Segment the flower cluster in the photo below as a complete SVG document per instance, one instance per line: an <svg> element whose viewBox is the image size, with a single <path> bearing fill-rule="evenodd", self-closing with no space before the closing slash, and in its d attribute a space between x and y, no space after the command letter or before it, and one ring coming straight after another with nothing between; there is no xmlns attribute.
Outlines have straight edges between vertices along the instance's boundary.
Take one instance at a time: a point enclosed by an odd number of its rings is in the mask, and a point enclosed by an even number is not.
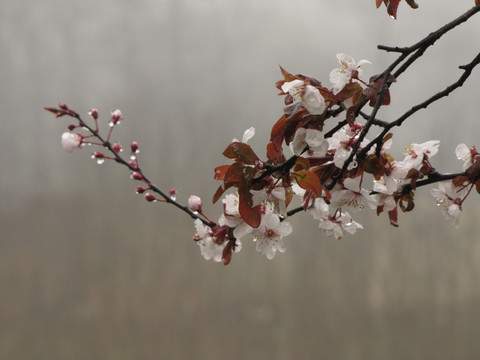
<svg viewBox="0 0 480 360"><path fill-rule="evenodd" d="M405 212L414 209L414 195L416 187L428 183L439 182L439 188L432 191L446 218L458 222L462 204L474 183L478 182L479 169L472 170L471 176L447 176L438 174L430 162L431 158L438 152L439 141L432 140L421 143L413 143L406 149L405 158L396 160L391 154L392 134L388 133L370 142L365 136L373 121L359 116L361 108L368 103L373 107L390 104L390 95L387 88L379 99L382 83L376 75L367 82L363 80L361 65L371 63L365 59L356 63L353 58L344 54L338 54L337 58L341 66L329 72L331 87L324 86L319 80L303 75L293 75L281 68L284 79L276 83L277 87L285 97L284 114L272 128L270 143L267 147L266 160L262 160L246 142L255 134L252 128L246 131L242 141L234 140L224 151L224 156L232 160L234 164L218 166L215 170L215 179L223 182L214 196L214 202L219 200L228 189L234 188L236 192L223 197L224 211L218 222L218 226L226 227L227 231L217 232L214 227L207 232L213 243L225 247L234 239L240 239L247 235L253 237L258 251L269 259L285 249L283 238L292 232L291 225L283 219L301 210L308 211L318 223L319 228L328 236L342 239L345 233L354 234L363 226L355 221L350 213L366 208L372 209L378 214L387 213L391 224L398 227L398 210ZM465 162L463 168L467 173L476 161L477 153L463 145L457 148L457 156ZM219 261L226 258L213 255L202 250L203 256ZM199 244L204 248L205 240L198 228L194 239L203 239ZM214 234L230 234L231 238L221 238L220 242ZM293 155L287 157L283 151L288 147ZM344 126L338 126L341 122L340 113L344 116ZM299 208L289 209L295 202L299 204ZM328 125L329 118L337 120L334 124Z"/></svg>
<svg viewBox="0 0 480 360"><path fill-rule="evenodd" d="M234 254L239 252L246 237L255 245L258 252L270 259L286 250L284 238L292 233L292 226L286 219L296 213L303 211L311 215L325 235L340 240L347 233L352 235L364 227L351 216L361 209L372 209L378 215L385 213L393 226L398 226L399 209L404 212L413 211L415 190L421 186L438 183L431 193L446 219L458 226L463 203L474 188L480 194L480 155L475 148L461 144L456 147L457 158L463 162L462 171L455 174L439 174L430 161L439 150L439 141L435 140L410 144L402 159L395 159L391 152L393 134L389 130L396 124L382 121L375 117L380 106L390 105L389 86L397 80L389 73L372 76L368 81L364 80L361 66L370 62L364 59L356 63L352 57L341 53L336 55L341 67L332 70L329 75L330 85L325 87L320 80L300 74L294 75L281 68L283 79L275 83L284 98L283 114L272 128L265 159L260 158L248 143L255 133L253 126L246 130L241 141L234 138L222 154L232 162L216 167L214 178L222 183L212 198L214 203L221 200L223 210L217 221L213 221L204 213L201 198L195 195L189 197L186 205L179 204L175 189L164 192L147 179L140 167L138 159L139 143L131 142L128 160L121 157L122 144L111 141L112 131L125 118L120 110L111 111L108 134L104 137L100 134L97 108L89 111L95 126L89 125L74 111L61 103L58 108L45 108L59 117L67 116L77 119L62 136L61 144L68 153L89 145L98 146L103 151L94 151L92 157L100 164L110 159L129 168L132 179L139 182L135 192L143 195L146 201L172 204L193 218L196 231L193 237L205 259L229 264ZM374 125L380 129L379 133L372 141L365 138ZM363 109L368 105L374 109L367 115Z"/></svg>

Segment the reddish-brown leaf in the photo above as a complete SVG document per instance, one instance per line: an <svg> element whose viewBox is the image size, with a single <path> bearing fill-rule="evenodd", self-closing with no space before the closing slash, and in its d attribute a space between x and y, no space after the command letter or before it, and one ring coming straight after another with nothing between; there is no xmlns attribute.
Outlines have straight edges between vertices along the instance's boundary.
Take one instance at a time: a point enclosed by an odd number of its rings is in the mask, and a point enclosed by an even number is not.
<svg viewBox="0 0 480 360"><path fill-rule="evenodd" d="M307 170L311 167L309 159L301 157L299 157L296 161L294 168L294 171Z"/></svg>
<svg viewBox="0 0 480 360"><path fill-rule="evenodd" d="M381 176L385 174L385 170L383 166L381 164L380 159L375 155L374 154L367 156L364 161L363 166L363 170L368 173L372 174L376 180L379 180Z"/></svg>
<svg viewBox="0 0 480 360"><path fill-rule="evenodd" d="M384 144L393 137L393 133L387 133L382 140L383 144Z"/></svg>
<svg viewBox="0 0 480 360"><path fill-rule="evenodd" d="M225 175L224 179L224 183L226 187L235 186L239 186L239 185L243 180L245 176L245 170L248 169L252 169L249 167L246 168L244 164L236 162L237 163L232 164L226 172Z"/></svg>
<svg viewBox="0 0 480 360"><path fill-rule="evenodd" d="M281 147L280 146L280 150L276 149L272 142L271 142L267 144L267 158L274 164L279 164L284 162L285 160Z"/></svg>
<svg viewBox="0 0 480 360"><path fill-rule="evenodd" d="M291 74L282 67L280 65L280 69L284 78L286 82L290 82L294 80L298 79L298 77L294 75Z"/></svg>
<svg viewBox="0 0 480 360"><path fill-rule="evenodd" d="M68 114L68 111L61 109L53 108L49 107L45 107L44 110L48 111L54 114L55 114L56 117L60 117Z"/></svg>
<svg viewBox="0 0 480 360"><path fill-rule="evenodd" d="M214 195L213 198L213 203L216 203L226 190L222 184L217 190Z"/></svg>
<svg viewBox="0 0 480 360"><path fill-rule="evenodd" d="M393 17L395 20L397 17L397 11L400 0L385 0L385 3L387 7L387 11L389 15Z"/></svg>
<svg viewBox="0 0 480 360"><path fill-rule="evenodd" d="M345 86L339 94L337 94L335 98L338 100L345 100L351 98L353 98L353 104L356 105L362 93L363 88L362 87L358 82L351 82Z"/></svg>
<svg viewBox="0 0 480 360"><path fill-rule="evenodd" d="M396 208L388 212L389 216L391 225L398 227L398 209L399 208L395 207Z"/></svg>
<svg viewBox="0 0 480 360"><path fill-rule="evenodd" d="M461 175L459 176L458 176L453 179L452 180L453 185L457 187L459 187L463 185L467 180L468 182L468 177L466 176Z"/></svg>
<svg viewBox="0 0 480 360"><path fill-rule="evenodd" d="M235 241L228 241L223 250L222 254L222 258L224 265L228 265L231 261L232 256L233 252L235 249Z"/></svg>
<svg viewBox="0 0 480 360"><path fill-rule="evenodd" d="M410 6L411 8L416 9L418 8L418 4L415 4L417 3L413 0L406 0L406 1Z"/></svg>
<svg viewBox="0 0 480 360"><path fill-rule="evenodd" d="M253 207L252 195L250 192L249 188L246 184L239 187L239 212L242 219L249 225L254 228L256 228L260 225L261 219L261 205L256 205L258 206Z"/></svg>
<svg viewBox="0 0 480 360"><path fill-rule="evenodd" d="M383 80L381 78L370 82L368 87L363 90L363 94L366 98L370 100L370 101L369 105L373 107L375 104L377 100L379 93L380 92ZM389 90L387 89L383 98L382 104L380 105L389 105L391 101ZM393 77L390 79L392 83L393 81Z"/></svg>
<svg viewBox="0 0 480 360"><path fill-rule="evenodd" d="M224 156L228 158L233 159L238 162L241 162L245 164L253 165L259 161L259 159L255 153L248 144L240 142L233 142L227 147L223 153Z"/></svg>
<svg viewBox="0 0 480 360"><path fill-rule="evenodd" d="M292 175L302 189L309 190L313 191L317 196L321 196L322 191L323 187L318 177L314 172L307 170L302 170L300 171L292 172Z"/></svg>
<svg viewBox="0 0 480 360"><path fill-rule="evenodd" d="M271 135L271 143L273 144L274 148L277 152L281 152L283 142L285 135L284 131L287 122L287 118L284 114L274 125L272 128Z"/></svg>
<svg viewBox="0 0 480 360"><path fill-rule="evenodd" d="M215 172L214 179L216 180L223 181L225 176L225 172L229 169L231 165L222 165L217 167L216 167L214 171Z"/></svg>

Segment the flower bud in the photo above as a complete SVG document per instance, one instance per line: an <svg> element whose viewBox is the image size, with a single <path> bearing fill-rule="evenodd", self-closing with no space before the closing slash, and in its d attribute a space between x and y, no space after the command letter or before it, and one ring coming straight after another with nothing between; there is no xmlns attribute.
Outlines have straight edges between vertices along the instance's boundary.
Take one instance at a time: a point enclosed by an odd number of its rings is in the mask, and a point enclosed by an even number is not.
<svg viewBox="0 0 480 360"><path fill-rule="evenodd" d="M175 201L176 199L176 190L173 188L172 187L169 191L170 198Z"/></svg>
<svg viewBox="0 0 480 360"><path fill-rule="evenodd" d="M74 124L70 124L68 127L68 130L72 131L78 126Z"/></svg>
<svg viewBox="0 0 480 360"><path fill-rule="evenodd" d="M131 152L133 153L137 153L138 151L139 146L138 142L135 141L131 143Z"/></svg>
<svg viewBox="0 0 480 360"><path fill-rule="evenodd" d="M114 143L112 146L112 148L116 153L120 153L122 151L122 147L120 143L116 142L118 143Z"/></svg>
<svg viewBox="0 0 480 360"><path fill-rule="evenodd" d="M88 113L91 117L92 116L93 119L97 120L98 118L98 110L94 108L95 109L93 109Z"/></svg>
<svg viewBox="0 0 480 360"><path fill-rule="evenodd" d="M72 152L78 149L83 141L83 136L82 138L81 134L76 133L66 132L62 134L62 137L61 141L63 149L68 152Z"/></svg>
<svg viewBox="0 0 480 360"><path fill-rule="evenodd" d="M156 201L157 199L154 195L150 193L146 193L144 196L147 201L150 202Z"/></svg>
<svg viewBox="0 0 480 360"><path fill-rule="evenodd" d="M101 159L102 159L106 156L102 153L97 151L95 151L92 156L92 158Z"/></svg>
<svg viewBox="0 0 480 360"><path fill-rule="evenodd" d="M188 200L188 205L190 209L194 212L201 212L202 210L202 202L200 197L193 195L191 195Z"/></svg>
<svg viewBox="0 0 480 360"><path fill-rule="evenodd" d="M111 117L111 121L109 125L112 126L116 125L118 123L123 120L123 115L120 110L117 109L111 113L112 119Z"/></svg>
<svg viewBox="0 0 480 360"><path fill-rule="evenodd" d="M131 174L131 178L135 180L143 180L143 178L141 174L138 172L136 171Z"/></svg>
<svg viewBox="0 0 480 360"><path fill-rule="evenodd" d="M138 194L142 194L144 193L146 189L141 186L138 186L136 189L136 193Z"/></svg>

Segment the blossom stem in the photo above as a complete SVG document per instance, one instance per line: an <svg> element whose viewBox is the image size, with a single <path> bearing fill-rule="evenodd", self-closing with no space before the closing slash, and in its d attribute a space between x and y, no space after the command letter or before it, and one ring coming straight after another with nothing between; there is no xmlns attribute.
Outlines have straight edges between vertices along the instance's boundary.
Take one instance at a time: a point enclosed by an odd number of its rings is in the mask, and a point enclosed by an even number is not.
<svg viewBox="0 0 480 360"><path fill-rule="evenodd" d="M109 141L104 139L99 133L98 126L94 129L84 122L80 115L76 113L72 114L68 113L67 115L71 116L77 119L80 125L88 131L100 141L100 146L103 146L114 155L108 159L112 159L128 168L129 170L138 172L142 176L142 181L148 185L151 190L155 192L163 198L163 200L159 199L159 201L163 201L171 204L189 215L192 219L198 219L207 226L212 227L217 225L216 223L195 213L188 208L188 206L180 204L180 203L173 199L154 184L147 178L139 167L137 162L135 162L136 166L131 164L120 156L113 148ZM109 137L110 135L113 127L111 127L109 133Z"/></svg>

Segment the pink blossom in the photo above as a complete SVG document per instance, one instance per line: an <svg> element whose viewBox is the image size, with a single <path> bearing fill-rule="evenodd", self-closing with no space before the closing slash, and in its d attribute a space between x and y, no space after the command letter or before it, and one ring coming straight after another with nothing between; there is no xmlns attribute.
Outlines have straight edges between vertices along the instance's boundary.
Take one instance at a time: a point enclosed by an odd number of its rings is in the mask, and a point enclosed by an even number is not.
<svg viewBox="0 0 480 360"><path fill-rule="evenodd" d="M335 236L335 238L339 240L343 238L343 232L345 231L353 235L359 229L363 229L362 225L354 221L351 216L346 211L337 216L331 216L326 219L321 219L319 224L319 228L323 230L327 236Z"/></svg>
<svg viewBox="0 0 480 360"><path fill-rule="evenodd" d="M288 235L292 232L292 228L290 224L286 222L281 222L279 216L271 210L267 209L266 213L262 217L260 226L252 232L256 246L257 251L264 255L269 259L273 259L275 256L277 251L282 253L286 250L283 241L283 237Z"/></svg>
<svg viewBox="0 0 480 360"><path fill-rule="evenodd" d="M196 219L194 223L196 229L196 233L193 238L200 247L201 255L207 260L213 259L216 262L221 262L223 255L223 251L227 242L220 245L214 242L212 229L208 226L202 223L201 219ZM241 250L242 246L241 242L237 238L235 245L235 253L237 253Z"/></svg>
<svg viewBox="0 0 480 360"><path fill-rule="evenodd" d="M262 204L267 204L273 207L282 216L286 217L286 189L282 186L275 186L277 187L263 189L257 191L251 190L253 206L256 206Z"/></svg>
<svg viewBox="0 0 480 360"><path fill-rule="evenodd" d="M458 228L462 209L461 206L464 198L468 192L469 187L455 187L452 181L445 181L438 183L438 188L436 188L431 190L431 195L437 198L437 205L441 207L442 212L446 219L454 221L456 227Z"/></svg>
<svg viewBox="0 0 480 360"><path fill-rule="evenodd" d="M239 197L233 194L228 194L222 201L224 207L224 211L219 220L220 225L225 225L229 227L234 228L233 233L235 238L239 239L251 232L253 228L244 221L240 215L239 210Z"/></svg>
<svg viewBox="0 0 480 360"><path fill-rule="evenodd" d="M79 149L82 142L82 137L80 134L68 132L64 132L62 136L61 142L64 150L68 152L73 152L78 149Z"/></svg>
<svg viewBox="0 0 480 360"><path fill-rule="evenodd" d="M358 177L354 179L348 177L343 181L343 185L337 185L331 192L331 205L335 207L341 207L345 205L352 206L361 209L367 204L371 209L375 209L378 205L376 199L372 196L368 190L361 188L361 181L362 177Z"/></svg>
<svg viewBox="0 0 480 360"><path fill-rule="evenodd" d="M194 212L201 212L202 210L202 201L200 197L193 195L191 195L188 199L188 205L190 209Z"/></svg>
<svg viewBox="0 0 480 360"><path fill-rule="evenodd" d="M118 110L114 110L116 111L111 112L111 120L109 124L110 126L114 126L115 125L123 120L123 115L121 111L117 109Z"/></svg>
<svg viewBox="0 0 480 360"><path fill-rule="evenodd" d="M212 229L209 227L203 224L201 220L197 219L194 222L196 230L196 234L194 235L194 239L200 247L201 255L207 260L213 259L216 263L222 261L222 258L224 246L216 244L212 236Z"/></svg>

